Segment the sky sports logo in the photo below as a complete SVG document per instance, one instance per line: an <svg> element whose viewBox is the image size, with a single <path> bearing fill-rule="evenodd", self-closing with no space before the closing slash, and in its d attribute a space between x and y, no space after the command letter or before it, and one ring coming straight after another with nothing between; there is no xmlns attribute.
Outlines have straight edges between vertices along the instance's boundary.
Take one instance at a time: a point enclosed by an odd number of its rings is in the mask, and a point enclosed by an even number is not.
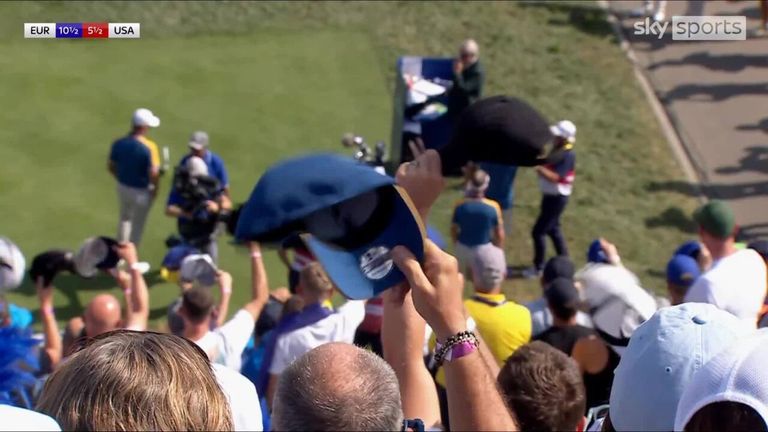
<svg viewBox="0 0 768 432"><path fill-rule="evenodd" d="M671 22L655 22L649 18L634 23L634 34L642 36L655 36L660 40L667 32L667 28L671 26L672 40L687 41L715 41L746 40L747 33L746 16L673 16Z"/></svg>

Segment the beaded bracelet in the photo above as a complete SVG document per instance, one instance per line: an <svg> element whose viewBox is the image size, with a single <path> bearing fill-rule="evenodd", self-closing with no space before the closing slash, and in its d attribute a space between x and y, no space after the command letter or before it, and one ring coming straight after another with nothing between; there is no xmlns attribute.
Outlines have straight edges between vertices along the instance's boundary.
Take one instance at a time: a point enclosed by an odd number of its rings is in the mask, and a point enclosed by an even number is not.
<svg viewBox="0 0 768 432"><path fill-rule="evenodd" d="M437 343L435 351L435 355L434 359L437 365L441 365L445 361L452 361L470 354L476 350L479 345L479 341L476 335L470 331L464 331L450 337L443 343Z"/></svg>

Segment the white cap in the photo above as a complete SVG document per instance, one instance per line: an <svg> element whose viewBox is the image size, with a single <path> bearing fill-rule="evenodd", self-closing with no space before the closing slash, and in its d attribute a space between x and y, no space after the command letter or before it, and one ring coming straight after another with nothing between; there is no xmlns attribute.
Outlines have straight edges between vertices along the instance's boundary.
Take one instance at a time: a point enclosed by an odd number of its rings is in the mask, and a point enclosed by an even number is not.
<svg viewBox="0 0 768 432"><path fill-rule="evenodd" d="M196 282L201 286L207 287L215 284L218 273L217 267L210 256L207 254L191 254L184 258L180 266L179 275L180 280L187 282Z"/></svg>
<svg viewBox="0 0 768 432"><path fill-rule="evenodd" d="M583 288L583 296L589 308L594 327L598 330L606 341L620 356L623 352L626 343L639 326L656 312L657 306L655 299L644 289L639 284L639 280L634 274L624 267L609 264L595 263L588 265L575 275L575 279L580 282Z"/></svg>
<svg viewBox="0 0 768 432"><path fill-rule="evenodd" d="M550 127L550 130L553 135L560 137L572 142L575 141L576 131L576 127L573 122L567 120L563 120Z"/></svg>
<svg viewBox="0 0 768 432"><path fill-rule="evenodd" d="M186 163L186 167L188 171L190 176L194 177L198 177L207 176L209 173L208 167L204 160L197 156L192 156L187 159Z"/></svg>
<svg viewBox="0 0 768 432"><path fill-rule="evenodd" d="M24 279L25 267L25 259L18 246L5 237L0 237L0 293L9 290L15 289L19 287Z"/></svg>
<svg viewBox="0 0 768 432"><path fill-rule="evenodd" d="M140 108L133 112L132 122L134 126L145 127L158 127L160 124L160 119L156 116L148 109L144 108Z"/></svg>
<svg viewBox="0 0 768 432"><path fill-rule="evenodd" d="M729 347L733 342L749 335L754 331L733 315L710 304L700 303L685 303L680 305L661 309L634 331L629 343L614 373L614 379L610 395L610 420L617 430L669 431L674 427L676 407L685 389L696 372L713 357Z"/></svg>
<svg viewBox="0 0 768 432"><path fill-rule="evenodd" d="M696 373L682 395L678 405L675 421L675 430L683 431L685 426L698 411L708 404L727 401L745 404L755 410L768 425L768 370L765 366L765 362L768 357L768 331L762 328L751 337L735 343L715 356Z"/></svg>

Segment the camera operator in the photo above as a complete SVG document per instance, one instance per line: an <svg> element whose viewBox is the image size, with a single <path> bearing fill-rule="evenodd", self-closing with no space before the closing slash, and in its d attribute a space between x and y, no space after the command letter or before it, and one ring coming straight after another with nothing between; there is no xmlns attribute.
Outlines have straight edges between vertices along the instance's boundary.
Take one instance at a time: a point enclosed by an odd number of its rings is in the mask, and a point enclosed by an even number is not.
<svg viewBox="0 0 768 432"><path fill-rule="evenodd" d="M181 161L175 172L172 188L167 201L166 215L178 218L178 231L184 242L211 256L217 262L217 253L216 234L218 225L233 207L229 195L228 175L222 159L208 149L209 138L205 132L199 131L193 133L189 143L190 151Z"/></svg>

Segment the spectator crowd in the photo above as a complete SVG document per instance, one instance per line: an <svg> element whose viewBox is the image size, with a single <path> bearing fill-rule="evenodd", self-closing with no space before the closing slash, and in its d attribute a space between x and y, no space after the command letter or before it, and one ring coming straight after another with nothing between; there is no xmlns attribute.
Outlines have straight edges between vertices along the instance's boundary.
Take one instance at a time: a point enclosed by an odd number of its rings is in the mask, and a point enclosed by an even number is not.
<svg viewBox="0 0 768 432"><path fill-rule="evenodd" d="M411 145L413 160L400 165L393 180L357 163L320 155L337 171L330 179L310 170L284 187L284 195L307 191L303 202L264 212L271 219L307 207L318 213L315 203L344 193L350 180L380 201L393 197L417 223L413 234L395 210L365 214L383 232L399 241L380 256L372 244L372 224L355 227L332 219L348 210L342 206L313 222L306 219L272 239L287 270L286 287L274 285L265 268L259 239L242 238L251 266L251 281L234 281L216 255L217 216L232 208L223 160L208 150L209 135L196 131L189 142L190 152L180 163L191 175L215 177L216 198L189 209L178 184L172 188L165 213L179 219L180 242L172 244L163 266L169 280L178 281L179 297L168 309L168 334L149 330L150 298L137 246L163 170L157 147L145 134L161 122L150 110L136 110L130 135L114 143L108 165L118 182L119 214L118 239L90 238L78 252L48 250L33 258L29 271L39 302L40 341L31 334L22 314L3 301L0 332L0 430L431 430L652 431L768 430L768 386L762 361L768 353L768 298L768 242L737 243L738 224L728 204L713 199L694 212L699 237L674 250L666 268L667 296L657 296L643 288L638 277L622 263L617 245L600 237L585 252L588 264L577 270L569 254L560 220L574 186L576 125L564 119L550 128L558 157L535 168L542 194L540 214L531 232L534 246L532 265L522 275L540 281L541 298L521 305L506 296L503 284L511 275L504 252L512 228L513 184L518 167L485 161L465 166L465 183L451 219L452 256L425 235L433 204L446 189L441 153ZM55 276L63 270L87 277L106 271L122 290L122 298L100 293L60 330L54 309ZM482 80L477 43L464 42L454 72L457 83ZM8 288L26 266L14 244L3 238L0 244L0 284ZM246 285L251 298L230 315L232 291ZM394 268L402 278L391 286L376 286ZM451 94L452 104L468 105L477 96ZM366 286L348 274L364 273L372 282ZM554 243L555 255L546 260L546 238ZM348 261L338 249L355 250L355 261ZM314 238L325 242L347 246L323 249ZM367 206L359 199L354 211Z"/></svg>

